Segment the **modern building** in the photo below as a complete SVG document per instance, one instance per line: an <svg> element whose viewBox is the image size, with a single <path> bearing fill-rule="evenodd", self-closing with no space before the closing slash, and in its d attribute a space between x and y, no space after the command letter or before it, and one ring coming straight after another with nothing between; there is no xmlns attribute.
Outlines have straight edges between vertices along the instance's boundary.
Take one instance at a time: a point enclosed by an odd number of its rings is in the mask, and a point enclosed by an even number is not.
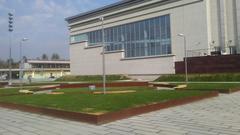
<svg viewBox="0 0 240 135"><path fill-rule="evenodd" d="M76 75L93 75L102 74L102 45L104 44L105 48L106 64L106 70L107 74L124 74L132 76L157 76L163 74L175 74L175 67L174 63L177 61L182 61L185 55L184 44L184 36L186 39L188 57L194 56L217 55L224 55L240 53L240 25L237 27L240 22L240 0L122 0L122 1L97 9L66 18L70 32L70 52L71 74ZM177 35L181 33L182 37Z"/></svg>

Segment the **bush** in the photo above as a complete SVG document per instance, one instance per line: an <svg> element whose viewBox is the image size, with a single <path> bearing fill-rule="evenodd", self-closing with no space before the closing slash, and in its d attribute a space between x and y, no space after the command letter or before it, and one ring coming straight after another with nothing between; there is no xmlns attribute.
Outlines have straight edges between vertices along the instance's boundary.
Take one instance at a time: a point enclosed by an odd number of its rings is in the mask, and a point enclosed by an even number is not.
<svg viewBox="0 0 240 135"><path fill-rule="evenodd" d="M218 74L190 74L188 75L189 81L200 82L240 82L240 73L220 73ZM178 74L176 75L165 75L161 76L157 79L154 81L159 82L184 82L185 80L185 74Z"/></svg>
<svg viewBox="0 0 240 135"><path fill-rule="evenodd" d="M59 78L55 81L60 81L65 82L63 81L72 82L96 82L101 81L103 80L101 75L91 75L89 76L64 76L60 78ZM107 75L106 77L107 81L112 81L125 80L129 80L129 78L123 75Z"/></svg>

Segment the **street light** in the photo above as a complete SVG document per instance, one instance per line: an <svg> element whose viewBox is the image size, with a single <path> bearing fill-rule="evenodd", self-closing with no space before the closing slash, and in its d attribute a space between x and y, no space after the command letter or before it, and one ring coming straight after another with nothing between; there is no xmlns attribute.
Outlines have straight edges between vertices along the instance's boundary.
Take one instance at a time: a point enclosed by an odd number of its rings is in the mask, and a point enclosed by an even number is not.
<svg viewBox="0 0 240 135"><path fill-rule="evenodd" d="M102 23L101 22L102 30L102 62L103 76L103 91L105 95L106 93L106 76L105 61L105 42L104 27L104 17L101 17L99 18Z"/></svg>
<svg viewBox="0 0 240 135"><path fill-rule="evenodd" d="M187 51L186 40L186 36L183 34L179 33L178 36L183 38L184 40L184 46L185 60L185 79L187 85L188 82L188 69L187 56Z"/></svg>
<svg viewBox="0 0 240 135"><path fill-rule="evenodd" d="M8 24L9 38L9 82L8 83L11 87L12 83L12 46L11 48L12 44L12 39L13 25L13 14L12 13L8 13L8 18L9 26Z"/></svg>
<svg viewBox="0 0 240 135"><path fill-rule="evenodd" d="M23 61L22 52L22 48L23 42L27 41L29 39L26 38L24 38L20 40L20 60L19 69L20 67L19 77L21 86L20 88L22 91L23 81Z"/></svg>

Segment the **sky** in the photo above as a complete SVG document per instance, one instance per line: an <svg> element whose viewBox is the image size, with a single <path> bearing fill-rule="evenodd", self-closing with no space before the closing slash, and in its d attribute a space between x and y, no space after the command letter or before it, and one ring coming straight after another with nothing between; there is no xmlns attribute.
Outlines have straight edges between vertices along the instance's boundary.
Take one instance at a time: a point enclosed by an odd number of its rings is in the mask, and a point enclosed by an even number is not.
<svg viewBox="0 0 240 135"><path fill-rule="evenodd" d="M14 15L14 31L12 34L12 48L13 58L18 61L19 57L19 50L20 42L22 38L28 38L29 40L23 43L23 55L30 59L34 59L38 57L41 57L44 53L51 57L52 53L59 53L60 57L65 59L69 59L69 48L68 39L69 41L67 23L64 19L68 17L100 7L119 1L120 0L0 0L0 59L7 59L9 56L9 43L8 20L8 12L12 12Z"/></svg>

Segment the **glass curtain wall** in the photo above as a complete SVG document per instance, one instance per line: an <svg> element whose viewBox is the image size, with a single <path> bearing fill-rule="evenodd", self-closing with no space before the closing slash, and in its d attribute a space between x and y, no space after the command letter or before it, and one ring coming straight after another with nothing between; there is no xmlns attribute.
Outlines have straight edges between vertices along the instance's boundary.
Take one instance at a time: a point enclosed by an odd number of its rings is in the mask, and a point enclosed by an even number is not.
<svg viewBox="0 0 240 135"><path fill-rule="evenodd" d="M137 22L126 24L105 29L105 39L106 51L110 52L114 51L125 50L125 57L128 58L137 57L154 56L171 54L171 36L170 19L170 15L165 15L163 16L157 17ZM102 41L102 34L101 30L96 30L98 31L94 31L79 35L77 35L75 40L73 36L70 41L82 42L78 40L87 40L89 46L101 45Z"/></svg>

